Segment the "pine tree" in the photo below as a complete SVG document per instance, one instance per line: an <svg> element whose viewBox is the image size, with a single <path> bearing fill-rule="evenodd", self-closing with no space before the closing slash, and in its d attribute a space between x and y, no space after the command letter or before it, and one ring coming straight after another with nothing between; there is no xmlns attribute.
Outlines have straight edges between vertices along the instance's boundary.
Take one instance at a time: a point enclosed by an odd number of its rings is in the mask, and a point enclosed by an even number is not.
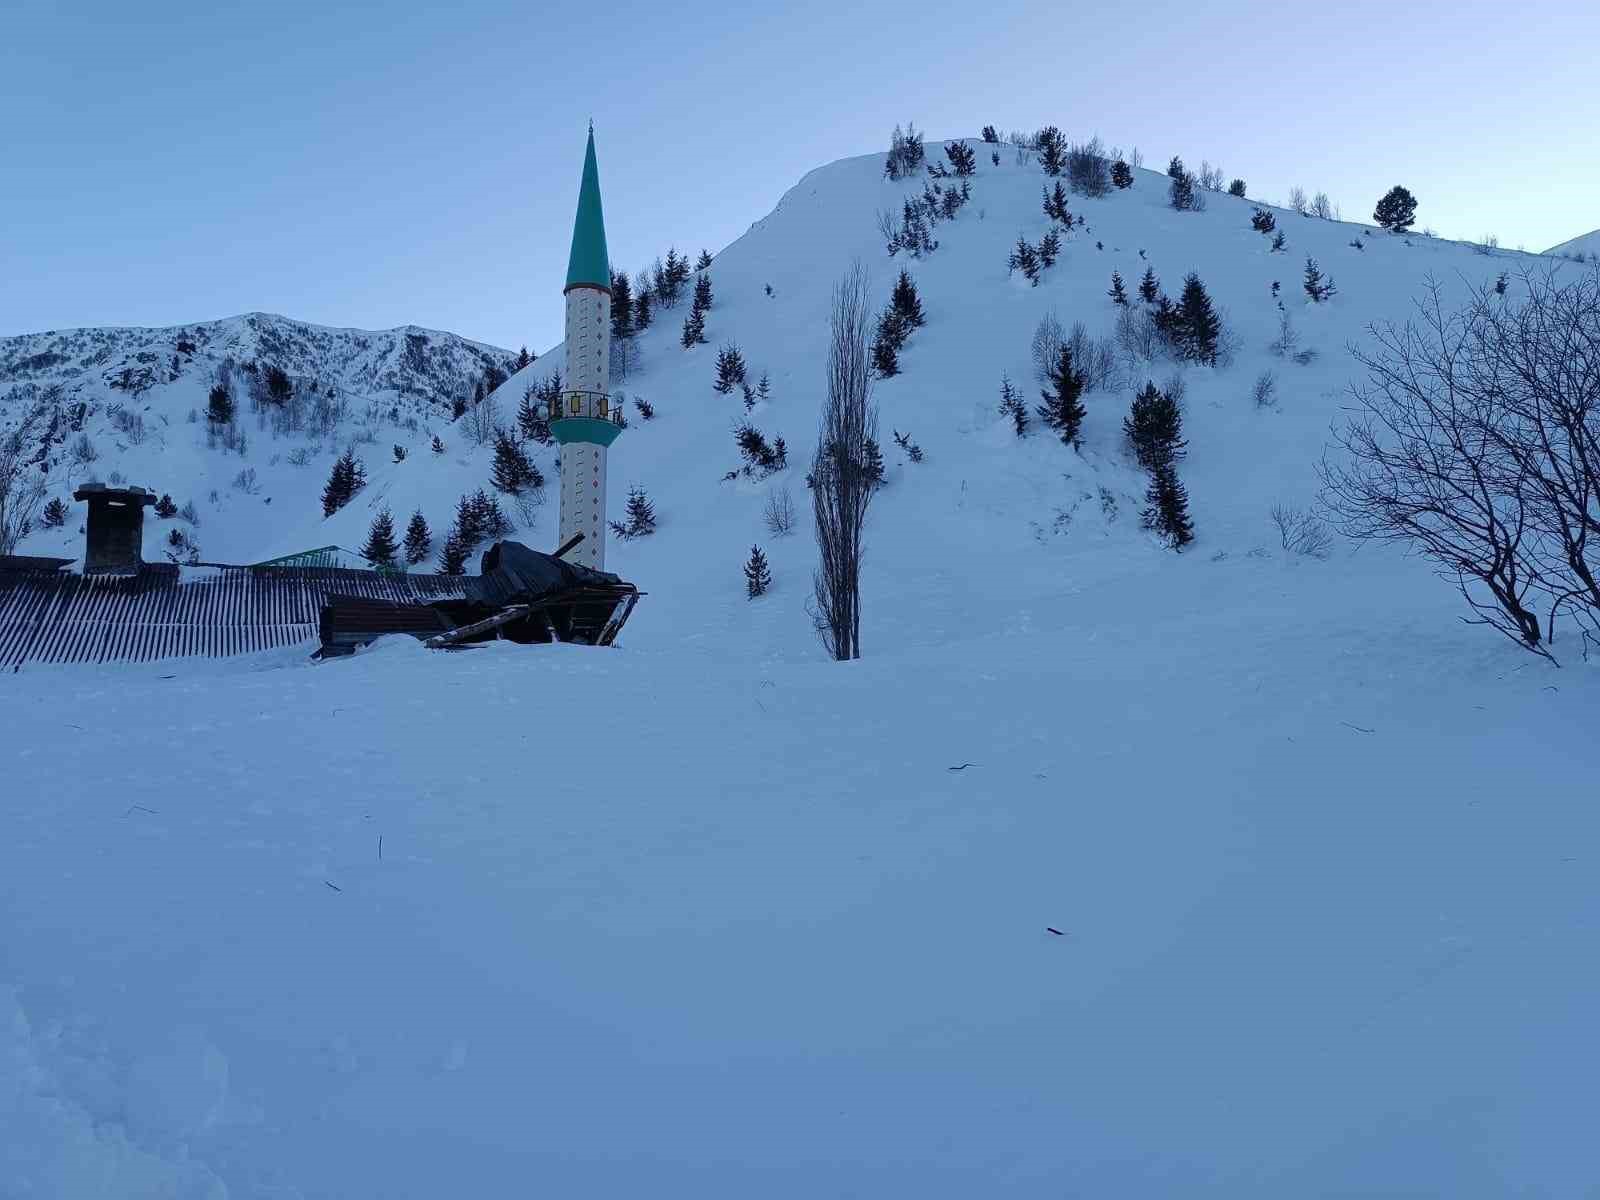
<svg viewBox="0 0 1600 1200"><path fill-rule="evenodd" d="M350 501L364 485L366 480L364 465L355 458L353 449L349 449L335 462L322 495L322 501L325 517L330 516Z"/></svg>
<svg viewBox="0 0 1600 1200"><path fill-rule="evenodd" d="M1146 493L1147 507L1142 515L1144 524L1163 538L1171 549L1180 551L1194 540L1193 524L1189 515L1187 494L1172 464L1160 464L1151 474L1151 481Z"/></svg>
<svg viewBox="0 0 1600 1200"><path fill-rule="evenodd" d="M693 298L693 304L703 312L709 311L713 304L713 295L711 278L708 273L702 272L696 280Z"/></svg>
<svg viewBox="0 0 1600 1200"><path fill-rule="evenodd" d="M1080 438L1081 423L1086 413L1080 399L1086 384L1086 377L1074 368L1071 345L1064 343L1060 348L1058 361L1049 370L1050 390L1040 392L1044 403L1035 409L1043 421L1058 433L1063 443L1076 448Z"/></svg>
<svg viewBox="0 0 1600 1200"><path fill-rule="evenodd" d="M496 539L504 537L513 528L497 498L480 489L473 496L474 506L478 513L480 522L486 537Z"/></svg>
<svg viewBox="0 0 1600 1200"><path fill-rule="evenodd" d="M1045 174L1053 177L1061 175L1066 165L1067 147L1065 136L1058 127L1051 125L1040 130L1037 135L1039 159Z"/></svg>
<svg viewBox="0 0 1600 1200"><path fill-rule="evenodd" d="M41 509L41 522L45 528L58 528L64 525L69 515L67 507L59 497L54 497Z"/></svg>
<svg viewBox="0 0 1600 1200"><path fill-rule="evenodd" d="M747 597L753 599L762 595L770 588L772 581L770 569L766 558L758 546L753 545L750 557L745 564L743 569L747 584Z"/></svg>
<svg viewBox="0 0 1600 1200"><path fill-rule="evenodd" d="M618 537L629 539L654 534L656 518L653 506L642 487L635 485L630 487L626 507L626 523L614 521L609 523L612 530Z"/></svg>
<svg viewBox="0 0 1600 1200"><path fill-rule="evenodd" d="M1185 279L1184 289L1178 305L1178 327L1183 357L1214 366L1218 357L1222 323L1197 273L1191 272Z"/></svg>
<svg viewBox="0 0 1600 1200"><path fill-rule="evenodd" d="M1060 250L1060 238L1056 229L1052 227L1047 232L1042 239L1037 252L1041 269L1053 267L1057 260Z"/></svg>
<svg viewBox="0 0 1600 1200"><path fill-rule="evenodd" d="M1314 259L1308 256L1306 262L1303 287L1312 301L1320 303L1333 295L1337 290L1331 277L1324 277Z"/></svg>
<svg viewBox="0 0 1600 1200"><path fill-rule="evenodd" d="M920 328L926 323L919 295L914 282L906 270L901 270L892 294L891 303L896 312L900 315L908 329Z"/></svg>
<svg viewBox="0 0 1600 1200"><path fill-rule="evenodd" d="M495 434L493 463L491 480L496 489L509 495L517 495L525 491L537 491L545 485L542 474L509 432L499 428Z"/></svg>
<svg viewBox="0 0 1600 1200"><path fill-rule="evenodd" d="M1119 157L1113 163L1111 169L1111 179L1114 186L1119 189L1126 189L1132 186L1133 182L1132 171L1128 163Z"/></svg>
<svg viewBox="0 0 1600 1200"><path fill-rule="evenodd" d="M163 519L169 519L177 514L178 508L170 495L163 493L154 506L154 512L157 517Z"/></svg>
<svg viewBox="0 0 1600 1200"><path fill-rule="evenodd" d="M227 425L233 420L235 412L234 402L230 391L226 385L219 383L210 389L208 398L207 419L215 425Z"/></svg>
<svg viewBox="0 0 1600 1200"><path fill-rule="evenodd" d="M1152 267L1147 267L1138 289L1140 297L1146 304L1154 304L1160 294L1159 282Z"/></svg>
<svg viewBox="0 0 1600 1200"><path fill-rule="evenodd" d="M634 324L637 331L643 331L649 327L653 318L652 295L649 290L642 288L637 293L634 302Z"/></svg>
<svg viewBox="0 0 1600 1200"><path fill-rule="evenodd" d="M1156 388L1153 382L1148 382L1132 401L1129 415L1124 420L1124 430L1139 466L1149 472L1164 463L1173 465L1185 456L1186 443L1182 436L1181 409L1172 397Z"/></svg>
<svg viewBox="0 0 1600 1200"><path fill-rule="evenodd" d="M1175 155L1170 161L1167 170L1167 175L1174 180L1186 177L1188 173L1184 164L1180 157Z"/></svg>
<svg viewBox="0 0 1600 1200"><path fill-rule="evenodd" d="M873 488L882 487L886 479L885 463L879 442L875 437L869 436L864 440L864 456L862 464L862 475Z"/></svg>
<svg viewBox="0 0 1600 1200"><path fill-rule="evenodd" d="M1055 184L1053 190L1045 189L1043 195L1043 210L1046 216L1052 220L1064 224L1070 229L1072 222L1072 217L1068 209L1068 194L1059 179Z"/></svg>
<svg viewBox="0 0 1600 1200"><path fill-rule="evenodd" d="M405 562L409 565L415 566L427 558L431 551L432 535L423 513L420 509L415 511L409 521L404 537L403 550Z"/></svg>
<svg viewBox="0 0 1600 1200"><path fill-rule="evenodd" d="M648 400L643 397L635 396L634 403L642 421L649 421L653 419L655 415L655 411L654 407Z"/></svg>
<svg viewBox="0 0 1600 1200"><path fill-rule="evenodd" d="M756 387L756 395L759 401L765 402L769 400L771 394L770 381L768 373L764 369Z"/></svg>
<svg viewBox="0 0 1600 1200"><path fill-rule="evenodd" d="M746 377L746 367L741 353L736 344L730 343L719 349L716 365L716 380L714 384L714 390L723 395L729 394L735 386L742 385Z"/></svg>
<svg viewBox="0 0 1600 1200"><path fill-rule="evenodd" d="M443 454L446 448L439 435L434 435L432 439L431 448L434 453L439 454Z"/></svg>
<svg viewBox="0 0 1600 1200"><path fill-rule="evenodd" d="M1417 204L1415 197L1405 187L1396 185L1381 198L1374 211L1374 218L1381 227L1393 233L1403 233L1414 223Z"/></svg>
<svg viewBox="0 0 1600 1200"><path fill-rule="evenodd" d="M462 576L465 572L465 564L471 547L462 541L456 533L452 532L447 538L442 548L439 561L440 568L439 573L450 576Z"/></svg>
<svg viewBox="0 0 1600 1200"><path fill-rule="evenodd" d="M1128 299L1120 272L1113 270L1112 285L1108 293L1114 304L1123 307L1128 306Z"/></svg>
<svg viewBox="0 0 1600 1200"><path fill-rule="evenodd" d="M1269 210L1258 206L1253 212L1251 220L1252 227L1255 231L1263 233L1272 233L1276 228L1276 222L1274 214Z"/></svg>
<svg viewBox="0 0 1600 1200"><path fill-rule="evenodd" d="M1239 178L1235 178L1230 183L1227 190L1229 195L1241 198L1246 197L1246 184L1244 180Z"/></svg>
<svg viewBox="0 0 1600 1200"><path fill-rule="evenodd" d="M925 457L919 445L912 441L909 432L904 434L896 430L892 430L893 439L897 446L903 450L912 463L921 463ZM869 451L876 446L876 442L869 440Z"/></svg>
<svg viewBox="0 0 1600 1200"><path fill-rule="evenodd" d="M1037 285L1039 278L1039 263L1037 253L1032 245L1023 237L1019 235L1018 241L1008 260L1009 271L1021 270L1033 285Z"/></svg>
<svg viewBox="0 0 1600 1200"><path fill-rule="evenodd" d="M695 271L703 271L711 265L713 260L709 251L703 248L695 265Z"/></svg>
<svg viewBox="0 0 1600 1200"><path fill-rule="evenodd" d="M474 496L464 494L458 501L455 521L450 537L458 542L469 551L484 539L485 533L482 507L477 504Z"/></svg>
<svg viewBox="0 0 1600 1200"><path fill-rule="evenodd" d="M879 318L871 350L873 368L881 378L889 378L899 373L898 354L908 336L904 319L896 309L891 306L885 309Z"/></svg>
<svg viewBox="0 0 1600 1200"><path fill-rule="evenodd" d="M520 349L513 366L515 371L521 371L531 364L534 360L534 356L530 353L524 344Z"/></svg>
<svg viewBox="0 0 1600 1200"><path fill-rule="evenodd" d="M1286 243L1286 239L1282 230L1278 230L1276 233L1270 248L1271 252L1281 252L1285 247Z"/></svg>
<svg viewBox="0 0 1600 1200"><path fill-rule="evenodd" d="M1194 176L1185 173L1172 178L1169 187L1169 203L1172 208L1179 211L1189 211L1196 207Z"/></svg>
<svg viewBox="0 0 1600 1200"><path fill-rule="evenodd" d="M958 141L945 144L945 153L950 162L954 173L959 179L974 175L976 157L974 151L963 142Z"/></svg>
<svg viewBox="0 0 1600 1200"><path fill-rule="evenodd" d="M634 331L634 306L630 279L625 272L612 272L610 321L612 337L618 341L631 337Z"/></svg>
<svg viewBox="0 0 1600 1200"><path fill-rule="evenodd" d="M383 508L376 515L369 529L369 533L361 551L363 557L378 566L389 567L394 565L398 549L395 539L395 532L391 515L387 508Z"/></svg>
<svg viewBox="0 0 1600 1200"><path fill-rule="evenodd" d="M992 144L998 144L999 138L997 131L993 125L985 125L982 130L982 139L985 143Z"/></svg>
<svg viewBox="0 0 1600 1200"><path fill-rule="evenodd" d="M703 344L707 341L704 335L705 321L703 311L693 305L689 314L685 320L680 340L682 347L687 350L697 344Z"/></svg>
<svg viewBox="0 0 1600 1200"><path fill-rule="evenodd" d="M1026 407L1020 395L1007 376L1003 376L1000 406L1000 413L1011 420L1016 435L1020 438L1026 435L1029 419Z"/></svg>

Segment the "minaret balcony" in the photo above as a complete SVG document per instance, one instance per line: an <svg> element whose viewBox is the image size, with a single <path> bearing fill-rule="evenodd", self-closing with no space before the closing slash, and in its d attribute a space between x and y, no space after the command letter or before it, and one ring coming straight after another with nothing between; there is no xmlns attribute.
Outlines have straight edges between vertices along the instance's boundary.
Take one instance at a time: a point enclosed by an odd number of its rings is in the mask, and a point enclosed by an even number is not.
<svg viewBox="0 0 1600 1200"><path fill-rule="evenodd" d="M551 407L549 419L552 434L558 442L585 442L608 446L623 429L623 413L620 405L613 405L608 393L586 390L566 390Z"/></svg>

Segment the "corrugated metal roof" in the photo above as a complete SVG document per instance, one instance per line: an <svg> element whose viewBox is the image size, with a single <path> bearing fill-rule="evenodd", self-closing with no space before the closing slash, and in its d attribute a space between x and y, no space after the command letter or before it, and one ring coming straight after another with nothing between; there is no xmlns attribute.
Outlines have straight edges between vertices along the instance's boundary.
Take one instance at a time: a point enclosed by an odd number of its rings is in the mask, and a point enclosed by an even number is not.
<svg viewBox="0 0 1600 1200"><path fill-rule="evenodd" d="M465 597L464 576L414 575L335 568L226 567L181 569L170 564L143 564L136 576L82 575L38 566L38 560L0 559L0 668L11 669L28 662L96 663L190 656L222 657L317 641L319 611L326 597L336 594L405 603L423 603Z"/></svg>

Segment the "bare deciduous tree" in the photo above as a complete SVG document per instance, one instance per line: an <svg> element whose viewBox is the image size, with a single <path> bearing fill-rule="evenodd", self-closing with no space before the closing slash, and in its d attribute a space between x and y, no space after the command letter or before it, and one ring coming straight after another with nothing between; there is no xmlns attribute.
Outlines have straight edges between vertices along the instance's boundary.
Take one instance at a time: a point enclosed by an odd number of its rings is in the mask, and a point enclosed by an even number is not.
<svg viewBox="0 0 1600 1200"><path fill-rule="evenodd" d="M1352 536L1406 542L1434 561L1441 575L1456 582L1475 617L1545 657L1558 619L1565 613L1590 637L1600 634L1600 550L1600 469L1600 271L1564 283L1553 266L1522 273L1524 299L1508 304L1488 283L1472 289L1462 310L1446 312L1441 285L1431 279L1412 323L1371 328L1375 348L1353 351L1368 371L1367 383L1356 387L1357 414L1336 435L1349 461L1323 463L1324 484L1331 504Z"/></svg>
<svg viewBox="0 0 1600 1200"><path fill-rule="evenodd" d="M877 411L870 398L871 370L868 352L868 333L872 322L866 269L857 262L835 287L831 311L828 384L811 471L813 504L819 563L814 575L813 622L821 641L837 661L860 658L860 573L865 519L874 488L867 466L869 444L876 441Z"/></svg>

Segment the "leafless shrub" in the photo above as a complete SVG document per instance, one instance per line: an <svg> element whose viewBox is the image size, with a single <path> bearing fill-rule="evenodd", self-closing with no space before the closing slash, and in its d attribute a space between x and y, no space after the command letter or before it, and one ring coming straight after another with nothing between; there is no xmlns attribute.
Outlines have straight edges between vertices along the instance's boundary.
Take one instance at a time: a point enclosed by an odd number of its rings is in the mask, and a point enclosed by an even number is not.
<svg viewBox="0 0 1600 1200"><path fill-rule="evenodd" d="M178 517L197 529L200 523L197 509L191 498L179 511Z"/></svg>
<svg viewBox="0 0 1600 1200"><path fill-rule="evenodd" d="M1310 214L1314 217L1327 220L1337 220L1339 216L1338 210L1326 193L1318 191L1310 203Z"/></svg>
<svg viewBox="0 0 1600 1200"><path fill-rule="evenodd" d="M29 530L46 493L44 478L31 461L32 441L40 435L47 419L45 401L34 398L26 402L15 425L0 435L0 555L10 555Z"/></svg>
<svg viewBox="0 0 1600 1200"><path fill-rule="evenodd" d="M303 467L309 464L312 456L310 449L303 447L298 447L288 453L287 460L289 464L298 467Z"/></svg>
<svg viewBox="0 0 1600 1200"><path fill-rule="evenodd" d="M792 532L795 519L795 511L792 497L788 488L775 486L768 490L762 516L768 531L775 536L785 536Z"/></svg>
<svg viewBox="0 0 1600 1200"><path fill-rule="evenodd" d="M1326 525L1311 511L1280 504L1269 509L1269 515L1278 532L1283 549L1293 554L1320 559L1327 557L1332 544L1332 536Z"/></svg>
<svg viewBox="0 0 1600 1200"><path fill-rule="evenodd" d="M1075 322L1066 340L1075 369L1084 375L1086 390L1093 392L1112 388L1116 384L1115 361L1115 341L1110 337L1093 337L1082 321Z"/></svg>
<svg viewBox="0 0 1600 1200"><path fill-rule="evenodd" d="M1226 185L1225 173L1220 166L1214 166L1203 159L1197 178L1200 187L1206 190L1217 192L1223 191Z"/></svg>
<svg viewBox="0 0 1600 1200"><path fill-rule="evenodd" d="M1067 154L1067 174L1070 187L1076 193L1091 197L1103 196L1111 190L1110 162L1100 138L1095 136L1085 143L1074 143L1069 146Z"/></svg>
<svg viewBox="0 0 1600 1200"><path fill-rule="evenodd" d="M1162 351L1163 341L1156 328L1153 316L1148 308L1142 305L1128 305L1119 309L1115 330L1117 344L1131 363L1149 363Z"/></svg>
<svg viewBox="0 0 1600 1200"><path fill-rule="evenodd" d="M1318 351L1314 348L1308 348L1297 352L1293 356L1293 361L1298 365L1304 366L1308 365L1318 357Z"/></svg>
<svg viewBox="0 0 1600 1200"><path fill-rule="evenodd" d="M255 468L245 468L240 470L231 483L232 488L247 495L256 495L259 491L257 480L257 474Z"/></svg>
<svg viewBox="0 0 1600 1200"><path fill-rule="evenodd" d="M86 467L98 460L99 454L97 449L86 433L79 435L70 445L68 449L68 460L74 467Z"/></svg>
<svg viewBox="0 0 1600 1200"><path fill-rule="evenodd" d="M1309 215L1309 210L1307 197L1303 188L1297 186L1292 188L1289 194L1288 207L1297 214L1304 216Z"/></svg>
<svg viewBox="0 0 1600 1200"><path fill-rule="evenodd" d="M1547 658L1558 619L1567 614L1589 639L1600 633L1600 307L1600 271L1565 283L1552 268L1521 272L1521 299L1506 300L1489 283L1476 286L1461 311L1446 313L1440 284L1430 279L1413 323L1372 327L1373 348L1353 350L1369 376L1355 392L1358 412L1337 435L1349 461L1323 463L1328 500L1352 536L1406 542L1434 561L1440 574L1454 582L1480 622Z"/></svg>
<svg viewBox="0 0 1600 1200"><path fill-rule="evenodd" d="M1287 357L1293 354L1298 346L1300 338L1298 332L1294 327L1290 312L1286 308L1280 312L1277 336L1269 345L1269 349L1279 357Z"/></svg>
<svg viewBox="0 0 1600 1200"><path fill-rule="evenodd" d="M1251 396L1255 407L1260 408L1275 407L1277 403L1277 378L1271 370L1264 370L1257 378L1252 388Z"/></svg>
<svg viewBox="0 0 1600 1200"><path fill-rule="evenodd" d="M867 348L871 321L868 277L858 262L834 288L830 325L828 384L811 471L814 518L820 563L814 574L813 625L824 645L836 660L860 658L860 570L865 517L874 488L868 467L869 444L876 441L877 413L870 399L871 371Z"/></svg>
<svg viewBox="0 0 1600 1200"><path fill-rule="evenodd" d="M1500 243L1496 234L1486 234L1477 242L1472 244L1474 252L1485 256L1493 255L1499 249Z"/></svg>
<svg viewBox="0 0 1600 1200"><path fill-rule="evenodd" d="M1186 380L1181 372L1173 371L1167 378L1161 390L1181 409L1184 407L1187 388Z"/></svg>
<svg viewBox="0 0 1600 1200"><path fill-rule="evenodd" d="M142 444L146 439L146 431L142 415L125 408L118 408L110 413L113 427L133 445Z"/></svg>
<svg viewBox="0 0 1600 1200"><path fill-rule="evenodd" d="M1053 308L1043 314L1036 326L1031 345L1031 352L1036 372L1036 377L1042 381L1048 379L1050 371L1054 369L1059 362L1060 349L1066 334Z"/></svg>
<svg viewBox="0 0 1600 1200"><path fill-rule="evenodd" d="M120 487L127 481L120 471L113 470L109 475L107 482L112 487Z"/></svg>
<svg viewBox="0 0 1600 1200"><path fill-rule="evenodd" d="M1137 169L1141 168L1144 160L1142 153L1137 146L1133 146L1130 150L1126 157L1126 160L1132 168Z"/></svg>

